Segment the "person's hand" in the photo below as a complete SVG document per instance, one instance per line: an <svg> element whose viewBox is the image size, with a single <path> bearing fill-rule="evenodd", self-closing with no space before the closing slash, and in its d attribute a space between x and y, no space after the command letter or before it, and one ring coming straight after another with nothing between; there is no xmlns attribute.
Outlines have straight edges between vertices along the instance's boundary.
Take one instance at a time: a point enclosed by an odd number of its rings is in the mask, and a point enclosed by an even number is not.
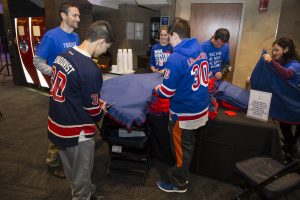
<svg viewBox="0 0 300 200"><path fill-rule="evenodd" d="M222 78L222 73L220 72L216 72L215 76L218 80Z"/></svg>
<svg viewBox="0 0 300 200"><path fill-rule="evenodd" d="M210 79L211 77L212 79L213 74L211 70L208 75Z"/></svg>
<svg viewBox="0 0 300 200"><path fill-rule="evenodd" d="M160 87L160 85L158 85L154 87L155 92L157 93Z"/></svg>
<svg viewBox="0 0 300 200"><path fill-rule="evenodd" d="M270 62L272 61L272 58L270 54L263 54L263 56L262 56L265 61Z"/></svg>
<svg viewBox="0 0 300 200"><path fill-rule="evenodd" d="M104 103L103 103L101 108L103 111L103 116L107 114L108 110L107 112L107 103L105 100Z"/></svg>
<svg viewBox="0 0 300 200"><path fill-rule="evenodd" d="M158 72L158 69L153 66L151 66L152 73L153 72Z"/></svg>
<svg viewBox="0 0 300 200"><path fill-rule="evenodd" d="M158 72L162 74L164 74L164 69L160 70Z"/></svg>

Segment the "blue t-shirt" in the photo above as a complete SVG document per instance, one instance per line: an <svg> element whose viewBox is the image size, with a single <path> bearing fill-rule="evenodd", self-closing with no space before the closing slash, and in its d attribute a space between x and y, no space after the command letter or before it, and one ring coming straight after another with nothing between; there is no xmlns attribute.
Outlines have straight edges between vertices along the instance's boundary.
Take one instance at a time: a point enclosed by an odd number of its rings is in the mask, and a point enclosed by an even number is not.
<svg viewBox="0 0 300 200"><path fill-rule="evenodd" d="M56 27L56 28L50 30L45 33L39 46L37 50L36 55L46 60L48 65L52 67L54 61L56 57L67 49L80 44L79 36L74 32L70 33L63 31L60 27Z"/></svg>
<svg viewBox="0 0 300 200"><path fill-rule="evenodd" d="M161 70L165 68L166 63L169 56L172 52L172 46L169 44L168 44L164 46L159 43L157 44L156 44L152 47L151 51L150 66L154 66L156 69Z"/></svg>
<svg viewBox="0 0 300 200"><path fill-rule="evenodd" d="M210 69L214 76L215 74L215 73L220 71L222 67L222 63L229 63L230 59L230 55L229 46L226 42L223 47L217 48L215 47L211 41L212 40L209 40L205 41L200 44L202 49L206 54Z"/></svg>
<svg viewBox="0 0 300 200"><path fill-rule="evenodd" d="M293 60L288 63L284 65L284 67L293 71L294 72L294 76L289 79L288 78L288 82L297 87L300 87L300 64L297 60Z"/></svg>

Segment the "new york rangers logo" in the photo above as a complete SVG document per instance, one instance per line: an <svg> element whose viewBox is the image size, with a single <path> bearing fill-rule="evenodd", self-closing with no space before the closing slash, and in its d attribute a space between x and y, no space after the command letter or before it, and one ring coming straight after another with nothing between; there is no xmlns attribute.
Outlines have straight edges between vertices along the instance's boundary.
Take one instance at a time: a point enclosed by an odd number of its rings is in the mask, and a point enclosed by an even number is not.
<svg viewBox="0 0 300 200"><path fill-rule="evenodd" d="M165 69L164 75L164 79L168 79L170 75L170 70L169 69Z"/></svg>

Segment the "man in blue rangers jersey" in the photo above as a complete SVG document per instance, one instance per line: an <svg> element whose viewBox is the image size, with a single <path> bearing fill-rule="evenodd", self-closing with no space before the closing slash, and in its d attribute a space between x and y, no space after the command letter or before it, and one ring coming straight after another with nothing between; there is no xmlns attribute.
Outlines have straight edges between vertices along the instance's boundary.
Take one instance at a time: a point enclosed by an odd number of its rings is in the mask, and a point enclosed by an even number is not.
<svg viewBox="0 0 300 200"><path fill-rule="evenodd" d="M195 134L202 132L205 125L208 119L208 79L209 67L204 53L202 53L197 38L189 39L190 35L190 28L188 23L184 19L177 18L169 28L170 39L170 43L173 47L173 52L169 57L166 67L163 82L161 85L155 87L155 89L162 98L170 98L170 115L169 128L176 162L170 171L170 178L167 182L163 181L159 181L157 184L160 189L166 192L177 192L181 193L187 191L189 165L191 160L195 141Z"/></svg>
<svg viewBox="0 0 300 200"><path fill-rule="evenodd" d="M212 38L208 40L201 43L201 47L202 49L206 54L209 65L210 71L210 77L216 77L217 80L220 80L225 72L232 70L229 64L230 62L230 52L228 42L229 42L230 34L228 30L224 28L221 28L216 30Z"/></svg>
<svg viewBox="0 0 300 200"><path fill-rule="evenodd" d="M96 21L89 26L86 38L80 46L76 46L59 55L53 63L52 70L49 111L48 122L48 137L59 149L59 154L62 161L66 177L71 187L72 193L72 199L103 199L103 197L94 198L95 188L91 181L91 176L94 160L94 146L95 122L98 122L106 112L105 107L106 103L100 100L100 92L103 82L102 73L92 59L92 57L98 57L103 53L105 53L110 46L113 40L111 29L109 23L104 21Z"/></svg>

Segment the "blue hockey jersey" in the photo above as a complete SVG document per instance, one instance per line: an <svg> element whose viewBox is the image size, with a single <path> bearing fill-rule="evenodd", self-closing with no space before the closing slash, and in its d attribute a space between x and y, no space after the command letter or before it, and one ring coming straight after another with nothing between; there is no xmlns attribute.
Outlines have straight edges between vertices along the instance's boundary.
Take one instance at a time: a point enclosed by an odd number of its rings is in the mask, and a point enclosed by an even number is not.
<svg viewBox="0 0 300 200"><path fill-rule="evenodd" d="M103 83L102 72L96 65L91 58L89 54L81 50L77 46L66 51L56 58L53 64L51 81L52 85L50 91L50 99L48 121L48 137L55 145L66 147L77 145L80 133L84 132L85 137L93 137L96 129L95 122L100 120L103 114L102 105L103 105L100 100L100 91Z"/></svg>
<svg viewBox="0 0 300 200"><path fill-rule="evenodd" d="M197 39L193 38L194 39L185 39L175 46L172 53L168 59L164 76L163 82L158 92L161 97L166 98L170 98L170 111L172 120L184 121L195 120L199 119L203 117L207 117L208 109L208 79L209 67L204 53L202 52Z"/></svg>

